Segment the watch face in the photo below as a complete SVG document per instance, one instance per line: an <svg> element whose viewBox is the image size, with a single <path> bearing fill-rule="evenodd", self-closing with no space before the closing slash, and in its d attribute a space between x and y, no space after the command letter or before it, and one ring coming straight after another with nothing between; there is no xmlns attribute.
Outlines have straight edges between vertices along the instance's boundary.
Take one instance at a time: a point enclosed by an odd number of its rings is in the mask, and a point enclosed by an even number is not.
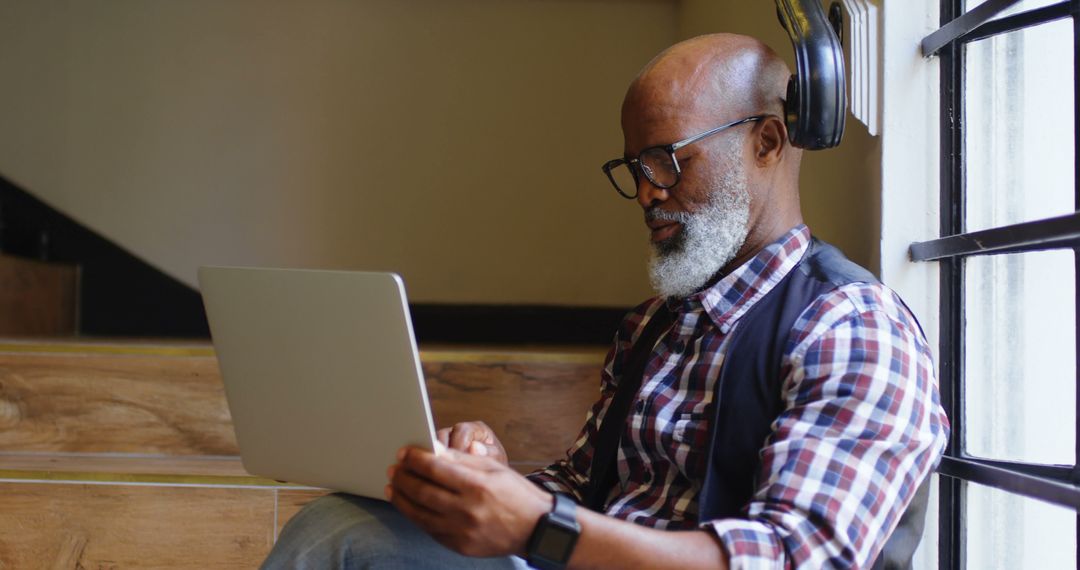
<svg viewBox="0 0 1080 570"><path fill-rule="evenodd" d="M551 525L546 528L537 545L534 553L543 558L554 561L561 561L565 562L577 538L577 533L571 531L557 526Z"/></svg>

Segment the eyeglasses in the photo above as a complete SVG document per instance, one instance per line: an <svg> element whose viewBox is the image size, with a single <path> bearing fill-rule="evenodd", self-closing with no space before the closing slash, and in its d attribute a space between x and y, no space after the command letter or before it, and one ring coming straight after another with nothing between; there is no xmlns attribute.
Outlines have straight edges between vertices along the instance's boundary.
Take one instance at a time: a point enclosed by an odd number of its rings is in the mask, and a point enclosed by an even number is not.
<svg viewBox="0 0 1080 570"><path fill-rule="evenodd" d="M642 173L651 184L662 189L669 189L678 184L682 172L674 153L682 148L728 129L745 123L760 121L769 115L755 115L726 124L693 136L672 144L655 146L644 149L636 158L621 158L610 160L603 165L602 169L618 193L626 199L635 199L638 194L638 172Z"/></svg>

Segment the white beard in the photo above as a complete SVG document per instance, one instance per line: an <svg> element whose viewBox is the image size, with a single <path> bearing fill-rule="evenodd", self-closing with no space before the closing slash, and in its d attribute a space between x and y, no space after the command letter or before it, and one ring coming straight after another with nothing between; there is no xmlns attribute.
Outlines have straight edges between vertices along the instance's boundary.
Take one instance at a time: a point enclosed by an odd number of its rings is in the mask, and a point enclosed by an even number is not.
<svg viewBox="0 0 1080 570"><path fill-rule="evenodd" d="M733 259L746 240L750 213L750 200L745 169L738 153L739 145L734 143L726 154L732 167L708 191L709 201L699 206L695 212L667 212L657 209L650 210L645 214L649 219L678 221L682 225L680 233L666 240L653 244L649 265L651 284L662 297L684 298L703 288L711 278Z"/></svg>

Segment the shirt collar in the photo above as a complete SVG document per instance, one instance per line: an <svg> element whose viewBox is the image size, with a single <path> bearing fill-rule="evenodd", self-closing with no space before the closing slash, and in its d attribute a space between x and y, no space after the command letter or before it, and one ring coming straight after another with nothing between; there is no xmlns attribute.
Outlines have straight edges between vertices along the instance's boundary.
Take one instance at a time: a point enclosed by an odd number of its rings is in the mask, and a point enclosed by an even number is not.
<svg viewBox="0 0 1080 570"><path fill-rule="evenodd" d="M709 287L681 300L670 299L669 308L678 313L705 311L720 330L725 335L742 315L791 271L802 258L809 246L812 237L806 224L799 224L775 241L758 252L755 256Z"/></svg>

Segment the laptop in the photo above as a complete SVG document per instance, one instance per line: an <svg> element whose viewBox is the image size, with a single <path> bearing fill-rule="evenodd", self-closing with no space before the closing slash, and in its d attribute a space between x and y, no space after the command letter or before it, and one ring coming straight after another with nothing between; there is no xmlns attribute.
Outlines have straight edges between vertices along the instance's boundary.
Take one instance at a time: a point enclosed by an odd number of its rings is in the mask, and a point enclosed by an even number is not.
<svg viewBox="0 0 1080 570"><path fill-rule="evenodd" d="M198 276L243 464L252 475L383 499L387 467L396 462L396 451L407 444L430 450L435 448L435 433L402 279L390 273L219 267L201 267Z"/></svg>

